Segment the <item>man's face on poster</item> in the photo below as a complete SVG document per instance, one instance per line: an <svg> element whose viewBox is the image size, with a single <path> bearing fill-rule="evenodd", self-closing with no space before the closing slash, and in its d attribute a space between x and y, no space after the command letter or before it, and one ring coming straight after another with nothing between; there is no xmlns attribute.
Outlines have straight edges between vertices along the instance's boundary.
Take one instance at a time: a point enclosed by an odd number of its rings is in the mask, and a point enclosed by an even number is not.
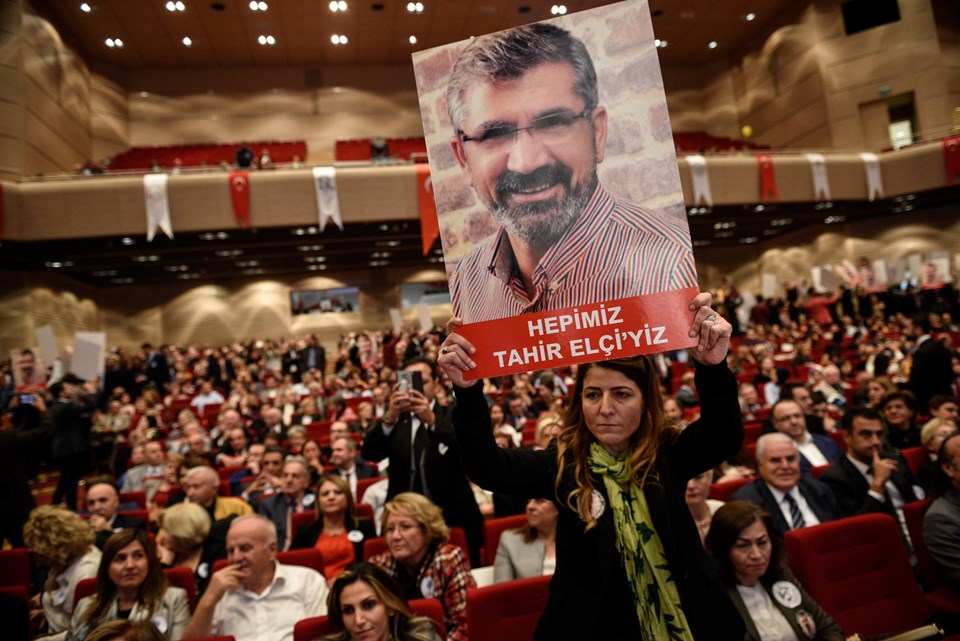
<svg viewBox="0 0 960 641"><path fill-rule="evenodd" d="M18 359L17 365L24 380L28 380L32 379L36 368L36 362L34 354L26 350L25 352L21 353Z"/></svg>
<svg viewBox="0 0 960 641"><path fill-rule="evenodd" d="M535 244L554 241L573 224L588 203L597 185L597 165L603 160L607 129L606 110L599 106L589 110L584 100L575 90L575 71L570 65L562 62L548 62L533 67L517 79L476 82L465 94L465 119L457 128L464 133L453 141L453 149L459 162L469 173L475 191L494 217L513 236Z"/></svg>

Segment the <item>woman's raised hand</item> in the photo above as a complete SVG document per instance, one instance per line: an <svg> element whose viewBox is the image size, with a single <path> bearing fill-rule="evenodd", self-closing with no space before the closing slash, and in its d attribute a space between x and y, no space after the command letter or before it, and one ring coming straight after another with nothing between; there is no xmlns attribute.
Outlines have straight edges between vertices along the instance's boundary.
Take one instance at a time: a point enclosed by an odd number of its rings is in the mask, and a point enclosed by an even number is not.
<svg viewBox="0 0 960 641"><path fill-rule="evenodd" d="M695 314L689 333L690 338L698 338L698 344L690 350L690 354L695 360L708 365L718 364L725 359L729 349L732 326L710 306L712 299L711 293L701 292L691 301L690 308Z"/></svg>
<svg viewBox="0 0 960 641"><path fill-rule="evenodd" d="M465 373L476 367L476 363L469 357L477 351L474 346L464 338L455 332L463 323L460 317L451 317L446 324L447 337L441 345L438 363L455 386L463 388L470 387L479 381L468 382L464 377Z"/></svg>

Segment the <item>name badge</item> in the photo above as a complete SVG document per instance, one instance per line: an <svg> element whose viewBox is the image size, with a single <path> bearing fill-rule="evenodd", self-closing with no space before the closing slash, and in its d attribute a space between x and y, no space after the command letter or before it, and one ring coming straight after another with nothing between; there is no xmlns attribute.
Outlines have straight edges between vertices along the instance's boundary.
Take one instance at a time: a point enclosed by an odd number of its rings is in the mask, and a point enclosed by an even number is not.
<svg viewBox="0 0 960 641"><path fill-rule="evenodd" d="M606 500L599 490L594 489L591 493L590 508L590 514L595 519L599 519L606 510Z"/></svg>
<svg viewBox="0 0 960 641"><path fill-rule="evenodd" d="M347 540L353 543L358 543L360 542L365 538L362 532L358 530L354 529L347 533Z"/></svg>
<svg viewBox="0 0 960 641"><path fill-rule="evenodd" d="M311 494L307 494L303 496L302 501L303 506L307 507L313 505L316 499L315 495Z"/></svg>
<svg viewBox="0 0 960 641"><path fill-rule="evenodd" d="M425 598L435 598L435 585L434 581L432 577L425 577L420 584L420 591L424 599Z"/></svg>
<svg viewBox="0 0 960 641"><path fill-rule="evenodd" d="M787 608L797 608L801 603L802 599L800 591L798 587L789 581L777 581L772 587L772 594L779 604Z"/></svg>
<svg viewBox="0 0 960 641"><path fill-rule="evenodd" d="M168 625L167 619L161 616L155 616L151 621L161 634L163 634L167 631Z"/></svg>

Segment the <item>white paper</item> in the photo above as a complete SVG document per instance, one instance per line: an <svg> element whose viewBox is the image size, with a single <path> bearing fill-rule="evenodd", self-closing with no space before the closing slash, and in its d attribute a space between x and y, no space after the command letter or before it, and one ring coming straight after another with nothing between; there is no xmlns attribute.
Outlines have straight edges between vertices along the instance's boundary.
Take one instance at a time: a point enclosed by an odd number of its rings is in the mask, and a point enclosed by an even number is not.
<svg viewBox="0 0 960 641"><path fill-rule="evenodd" d="M775 298L777 296L778 286L778 276L774 273L765 272L761 274L761 292L765 299Z"/></svg>
<svg viewBox="0 0 960 641"><path fill-rule="evenodd" d="M104 369L106 341L106 336L104 332L75 332L74 351L71 372L83 379L89 379L100 377Z"/></svg>
<svg viewBox="0 0 960 641"><path fill-rule="evenodd" d="M34 333L38 345L40 354L44 362L49 364L54 363L57 357L57 347L52 326L48 325L44 325L35 329Z"/></svg>
<svg viewBox="0 0 960 641"><path fill-rule="evenodd" d="M402 318L400 310L392 307L389 311L393 329L394 334L399 335L402 330Z"/></svg>
<svg viewBox="0 0 960 641"><path fill-rule="evenodd" d="M420 324L422 331L427 332L431 331L433 328L433 323L429 311L425 305L418 305L418 312Z"/></svg>

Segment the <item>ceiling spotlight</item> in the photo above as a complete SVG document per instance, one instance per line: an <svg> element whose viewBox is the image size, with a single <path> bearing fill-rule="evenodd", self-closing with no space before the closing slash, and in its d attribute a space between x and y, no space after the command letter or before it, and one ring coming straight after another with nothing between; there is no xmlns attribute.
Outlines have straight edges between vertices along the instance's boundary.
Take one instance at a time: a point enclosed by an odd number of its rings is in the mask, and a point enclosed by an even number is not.
<svg viewBox="0 0 960 641"><path fill-rule="evenodd" d="M566 14L567 10L566 6L561 4L562 5L552 5L551 10L551 15L562 15Z"/></svg>
<svg viewBox="0 0 960 641"><path fill-rule="evenodd" d="M716 49L718 45L718 42L716 41L712 41L708 43L708 48L711 49Z"/></svg>
<svg viewBox="0 0 960 641"><path fill-rule="evenodd" d="M106 46L110 48L123 48L124 44L122 40L118 38L107 38L105 41Z"/></svg>
<svg viewBox="0 0 960 641"><path fill-rule="evenodd" d="M335 34L331 36L331 40L332 44L337 45L344 45L348 43L348 38L344 35Z"/></svg>
<svg viewBox="0 0 960 641"><path fill-rule="evenodd" d="M267 3L262 1L250 0L252 1L248 5L251 11L267 11L268 7Z"/></svg>
<svg viewBox="0 0 960 641"><path fill-rule="evenodd" d="M191 38L187 36L185 36L182 40L183 45L188 47L192 46L193 42Z"/></svg>
<svg viewBox="0 0 960 641"><path fill-rule="evenodd" d="M655 39L655 46L658 48L665 48L669 45L668 44L667 40L661 39L657 38L659 39Z"/></svg>
<svg viewBox="0 0 960 641"><path fill-rule="evenodd" d="M92 11L92 7L87 3L85 2L80 4L80 10L86 13L88 13Z"/></svg>
<svg viewBox="0 0 960 641"><path fill-rule="evenodd" d="M185 11L185 4L181 1L173 2L175 1L168 1L165 6L168 11L173 12L181 12Z"/></svg>
<svg viewBox="0 0 960 641"><path fill-rule="evenodd" d="M409 35L409 43L412 45L416 45L418 41L417 37L415 35L411 35L410 37Z"/></svg>
<svg viewBox="0 0 960 641"><path fill-rule="evenodd" d="M259 35L258 39L259 44L266 46L267 45L273 46L276 42L276 39L271 35Z"/></svg>
<svg viewBox="0 0 960 641"><path fill-rule="evenodd" d="M347 4L344 0L332 0L329 4L329 8L331 12L346 12L348 7Z"/></svg>
<svg viewBox="0 0 960 641"><path fill-rule="evenodd" d="M409 2L407 5L407 11L410 13L415 13L419 14L423 12L425 6L420 2Z"/></svg>
<svg viewBox="0 0 960 641"><path fill-rule="evenodd" d="M745 15L745 20L749 22L749 21L753 21L756 17L755 13L750 12Z"/></svg>

